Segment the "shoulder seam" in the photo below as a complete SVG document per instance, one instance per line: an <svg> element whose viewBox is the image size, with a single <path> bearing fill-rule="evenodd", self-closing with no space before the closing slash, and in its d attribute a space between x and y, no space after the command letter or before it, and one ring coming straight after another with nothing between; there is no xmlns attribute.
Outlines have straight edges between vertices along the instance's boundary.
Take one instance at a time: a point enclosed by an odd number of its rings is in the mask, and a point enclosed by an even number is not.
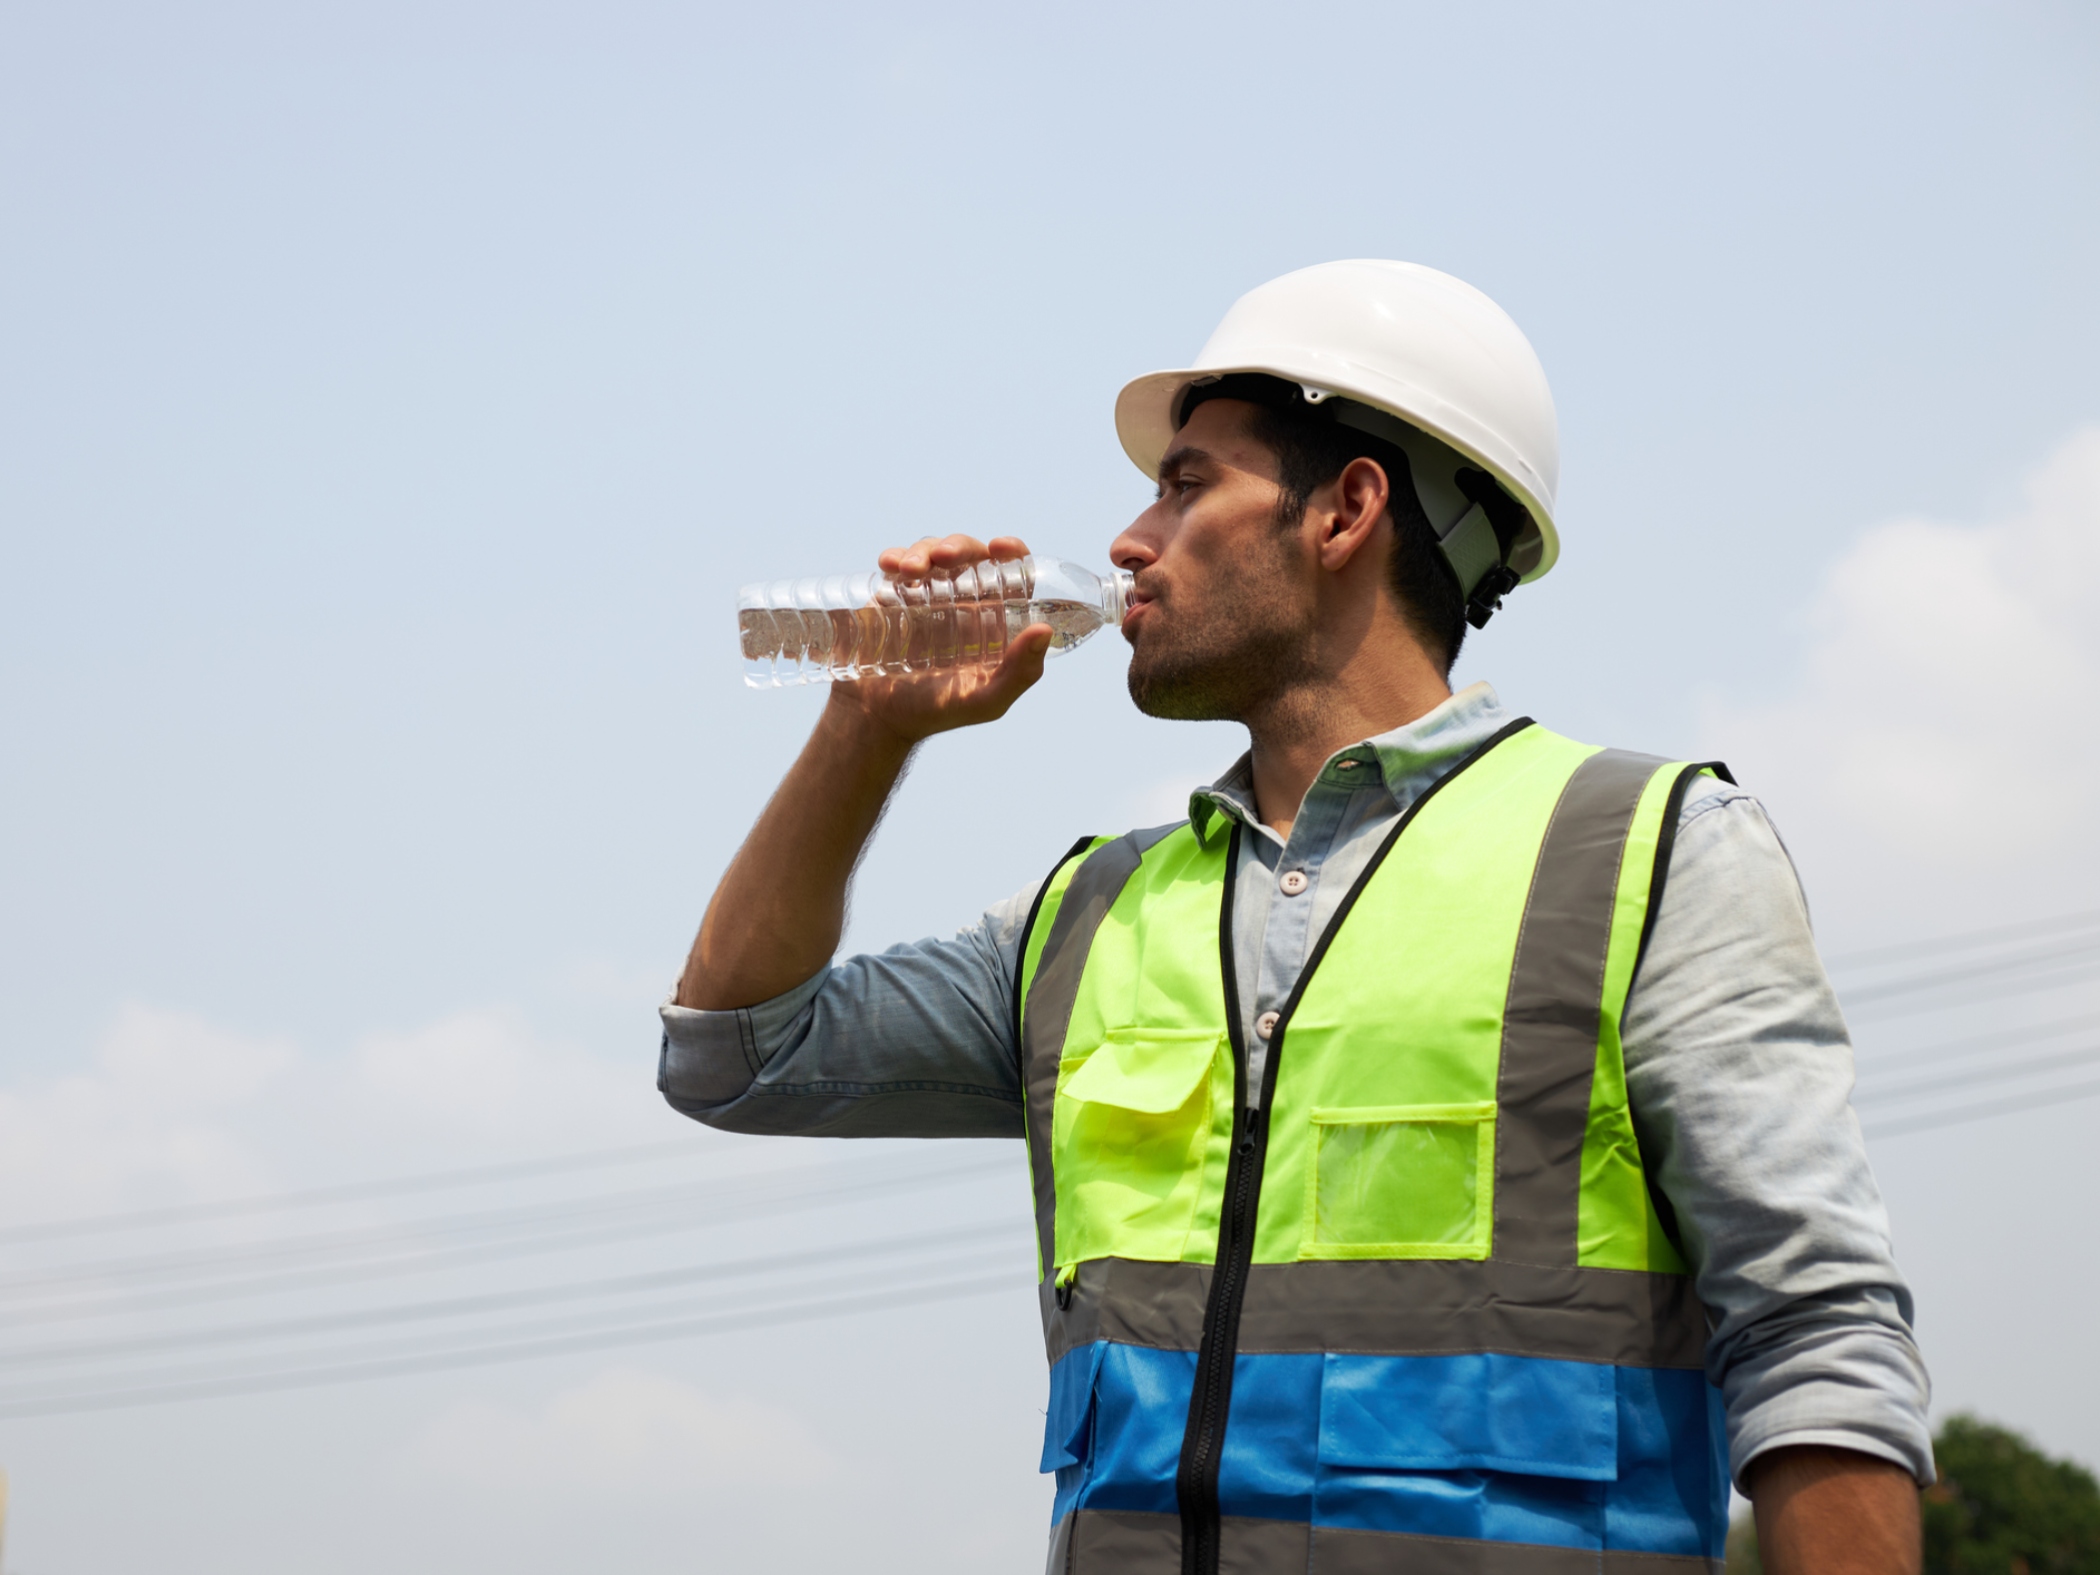
<svg viewBox="0 0 2100 1575"><path fill-rule="evenodd" d="M1746 803L1761 809L1761 803L1755 795L1735 785L1723 783L1716 789L1684 804L1679 815L1678 824L1680 828L1691 823L1695 819L1712 811Z"/></svg>

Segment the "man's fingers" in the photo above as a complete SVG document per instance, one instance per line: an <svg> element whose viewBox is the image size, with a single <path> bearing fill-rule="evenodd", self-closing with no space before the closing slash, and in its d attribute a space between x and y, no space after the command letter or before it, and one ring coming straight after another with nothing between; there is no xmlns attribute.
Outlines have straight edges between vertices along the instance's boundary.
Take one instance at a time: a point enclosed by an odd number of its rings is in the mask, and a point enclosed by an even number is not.
<svg viewBox="0 0 2100 1575"><path fill-rule="evenodd" d="M982 561L989 555L986 545L973 537L961 534L953 534L935 541L930 555L933 568L946 572L953 573Z"/></svg>
<svg viewBox="0 0 2100 1575"><path fill-rule="evenodd" d="M939 538L926 537L908 546L887 549L879 555L878 565L884 573L903 579L922 578L934 572L953 575L984 560L1007 562L1026 556L1029 550L1025 542L1016 537L997 537L986 543L966 534L958 533Z"/></svg>
<svg viewBox="0 0 2100 1575"><path fill-rule="evenodd" d="M907 578L923 577L932 565L932 551L938 544L937 538L925 537L908 546L885 549L878 557L878 566L884 574Z"/></svg>

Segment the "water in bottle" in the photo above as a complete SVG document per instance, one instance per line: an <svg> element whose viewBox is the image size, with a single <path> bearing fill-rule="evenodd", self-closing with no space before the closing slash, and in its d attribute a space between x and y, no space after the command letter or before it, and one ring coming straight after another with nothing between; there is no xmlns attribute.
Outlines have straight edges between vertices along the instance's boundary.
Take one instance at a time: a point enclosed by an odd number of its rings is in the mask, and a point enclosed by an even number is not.
<svg viewBox="0 0 2100 1575"><path fill-rule="evenodd" d="M884 674L902 674L998 664L1010 640L1032 624L1045 623L1053 629L1052 656L1078 645L1104 626L1119 625L1127 608L1132 575L1117 569L1103 577L1060 559L1032 555L1004 563L983 562L956 574L902 581L877 573L782 580L745 586L739 593L739 631L745 678L749 686L767 688Z"/></svg>

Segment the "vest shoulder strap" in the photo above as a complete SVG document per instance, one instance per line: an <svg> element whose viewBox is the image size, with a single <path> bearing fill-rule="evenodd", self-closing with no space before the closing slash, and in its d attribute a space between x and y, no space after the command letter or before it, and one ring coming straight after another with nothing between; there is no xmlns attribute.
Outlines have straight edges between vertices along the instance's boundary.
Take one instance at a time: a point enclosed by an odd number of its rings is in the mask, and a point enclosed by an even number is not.
<svg viewBox="0 0 2100 1575"><path fill-rule="evenodd" d="M1046 902L1055 888L1061 892L1079 860L1109 839L1083 834L1055 863L1038 887L1020 931L1016 949L1015 974L1012 983L1012 1021L1013 1041L1018 1055L1020 1046L1025 984L1043 947L1035 933Z"/></svg>

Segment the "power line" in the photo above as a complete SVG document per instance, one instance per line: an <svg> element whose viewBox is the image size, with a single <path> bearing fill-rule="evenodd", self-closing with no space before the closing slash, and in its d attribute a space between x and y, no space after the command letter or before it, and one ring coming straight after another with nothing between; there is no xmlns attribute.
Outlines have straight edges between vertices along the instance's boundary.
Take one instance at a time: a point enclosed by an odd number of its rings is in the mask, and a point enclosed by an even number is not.
<svg viewBox="0 0 2100 1575"><path fill-rule="evenodd" d="M1971 1105L1877 1124L1863 1129L1869 1137L1890 1137L2014 1113L2043 1106L2072 1102L2100 1095L2100 1081L2052 1088L2030 1095L1979 1106Z"/></svg>
<svg viewBox="0 0 2100 1575"><path fill-rule="evenodd" d="M1994 1082L2001 1082L2085 1064L2100 1059L2100 1043L2071 1051L2047 1055L1886 1089L1877 1086L1854 1098L1854 1105L1898 1101Z"/></svg>
<svg viewBox="0 0 2100 1575"><path fill-rule="evenodd" d="M2100 926L2100 909L2047 919L1868 949L1825 959L1825 967L1833 970L1882 964L2007 941Z"/></svg>
<svg viewBox="0 0 2100 1575"><path fill-rule="evenodd" d="M2089 958L2100 945L2100 940L2090 940L2052 950L2037 950L2017 953L1953 969L1939 968L1934 971L1841 992L1850 1004L1862 1004L1890 997L1947 986L2052 963L2061 965L2069 960Z"/></svg>
<svg viewBox="0 0 2100 1575"><path fill-rule="evenodd" d="M667 1303L564 1312L527 1318L483 1321L462 1328L400 1331L371 1339L334 1342L322 1348L221 1356L198 1363L155 1363L142 1368L120 1365L95 1373L48 1379L19 1377L0 1390L0 1405L23 1403L77 1390L84 1384L122 1385L144 1382L206 1382L282 1370L284 1363L329 1365L476 1349L492 1343L625 1327L639 1318L700 1314L723 1315L813 1294L852 1289L865 1297L885 1295L900 1282L891 1274L860 1266L755 1291L745 1287ZM937 1253L911 1266L920 1277L987 1265L984 1250L951 1245L947 1253ZM972 1261L962 1266L950 1261L960 1252Z"/></svg>
<svg viewBox="0 0 2100 1575"><path fill-rule="evenodd" d="M362 1226L230 1246L191 1247L69 1266L61 1270L29 1270L0 1275L0 1297L11 1297L48 1288L127 1281L236 1276L244 1272L266 1271L268 1265L301 1258L399 1255L400 1249L476 1235L509 1235L592 1228L608 1214L653 1212L702 1204L717 1196L712 1188L681 1186L630 1190L556 1204L506 1208L385 1226Z"/></svg>
<svg viewBox="0 0 2100 1575"><path fill-rule="evenodd" d="M633 1189L551 1204L516 1206L375 1227L354 1227L226 1247L189 1248L69 1266L62 1270L19 1271L0 1276L0 1297L22 1287L209 1273L284 1259L346 1252L383 1251L396 1246L484 1233L540 1232L572 1225L592 1225L608 1213L647 1211L724 1201L773 1192L780 1180L822 1179L824 1193L838 1193L836 1166L811 1165L735 1179L743 1186L689 1185ZM902 1177L879 1173L856 1182L857 1186L878 1186L927 1174L936 1178L983 1167L982 1162L922 1169L914 1164ZM887 1173L904 1167L884 1166Z"/></svg>
<svg viewBox="0 0 2100 1575"><path fill-rule="evenodd" d="M1994 1033L1971 1036L1914 1050L1891 1052L1854 1061L1861 1070L1901 1064L1911 1066L1951 1059L1980 1050L2002 1050L2037 1042L2100 1024L2100 1013L2088 1013L2029 1026L2014 1034Z"/></svg>
<svg viewBox="0 0 2100 1575"><path fill-rule="evenodd" d="M1947 1011L1978 1003L2066 988L2100 977L2100 958L2091 962L2071 965L2037 978L2006 980L1973 988L1959 996L1903 1000L1897 997L1893 1006L1881 1000L1867 1002L1867 1018L1881 1020L1929 1011ZM1859 1015L1856 1002L1844 1002L1848 1016Z"/></svg>
<svg viewBox="0 0 2100 1575"><path fill-rule="evenodd" d="M770 1274L821 1263L904 1256L924 1247L952 1246L1014 1236L1021 1227L1013 1220L824 1247L523 1289L453 1297L337 1313L315 1314L161 1334L65 1342L0 1350L0 1365L79 1361L128 1354L290 1338L347 1329L450 1318Z"/></svg>
<svg viewBox="0 0 2100 1575"><path fill-rule="evenodd" d="M851 1188L817 1187L760 1196L728 1215L718 1206L706 1217L679 1216L667 1221L529 1236L523 1239L478 1246L439 1248L383 1261L277 1272L235 1281L160 1290L146 1296L92 1297L0 1313L0 1324L20 1325L70 1320L114 1311L127 1312L194 1305L437 1271L571 1250L581 1244L591 1247L817 1208L844 1206L871 1196L1004 1171L1007 1165L981 1163L884 1179L861 1179Z"/></svg>
<svg viewBox="0 0 2100 1575"><path fill-rule="evenodd" d="M713 1315L417 1357L382 1359L209 1380L154 1384L35 1398L18 1404L0 1398L0 1417L52 1416L334 1384L373 1378L438 1372L646 1343L654 1343L761 1326L776 1326L873 1311L865 1293L825 1300ZM1012 1272L890 1289L909 1291L916 1306L1025 1286L1029 1278Z"/></svg>
<svg viewBox="0 0 2100 1575"><path fill-rule="evenodd" d="M660 1143L585 1151L571 1154L227 1200L0 1227L0 1244L108 1233L334 1205L356 1201L491 1184L496 1182L648 1162L678 1155L692 1157L704 1152L688 1139Z"/></svg>

